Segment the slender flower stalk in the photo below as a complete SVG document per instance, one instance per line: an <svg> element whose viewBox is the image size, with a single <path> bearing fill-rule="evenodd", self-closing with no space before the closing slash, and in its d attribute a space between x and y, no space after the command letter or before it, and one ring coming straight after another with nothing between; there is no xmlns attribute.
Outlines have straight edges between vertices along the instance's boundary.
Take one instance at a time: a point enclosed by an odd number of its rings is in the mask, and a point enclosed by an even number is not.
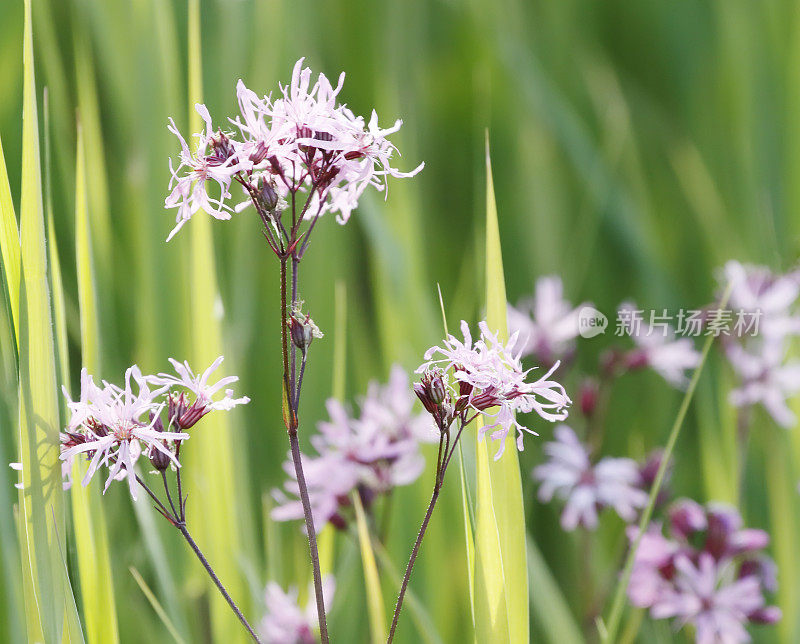
<svg viewBox="0 0 800 644"><path fill-rule="evenodd" d="M445 479L445 474L464 430L480 414L488 420L478 434L481 439L489 429L491 438L502 444L494 459L502 457L506 437L510 431L517 431L517 448L522 451L524 433L537 434L515 420L515 412L535 412L544 420L553 421L566 419L571 402L562 385L549 378L558 369L558 362L542 377L532 382L525 382L531 370L523 371L520 361L520 351L514 352L520 334L514 333L507 344L503 344L484 322L479 323L480 335L474 342L468 324L462 320L463 342L449 334L441 346L431 347L424 355L425 362L416 370L422 377L414 386L415 393L434 420L439 431L439 443L433 491L403 577L387 641L392 642L414 565Z"/></svg>
<svg viewBox="0 0 800 644"><path fill-rule="evenodd" d="M163 373L156 376L144 376L135 364L126 371L124 388L102 381L102 387L96 385L92 376L84 369L81 374L81 389L79 399L73 402L65 388L71 418L61 437L61 460L70 467L76 457L85 456L90 462L82 482L85 487L100 469L105 468L108 472L104 492L113 480L127 479L131 495L135 499L138 486L146 492L161 515L179 531L202 564L217 588L255 642L261 641L227 591L188 530L186 516L187 499L183 492L180 457L181 445L192 436L187 432L209 413L229 410L250 400L246 397L234 398L232 389L226 389L222 398L218 398L218 391L239 379L234 376L225 377L212 384L208 379L223 361L221 356L198 378L188 364L171 360L179 377ZM162 500L136 471L137 463L143 456L162 480L166 502ZM167 471L174 471L177 498L173 498Z"/></svg>
<svg viewBox="0 0 800 644"><path fill-rule="evenodd" d="M412 177L424 167L424 163L407 173L390 166L396 147L386 138L399 130L403 121L397 120L391 128L381 128L374 110L368 121L337 101L345 76L341 74L335 87L322 73L312 85L311 70L303 67L302 57L294 67L290 84L279 87L278 97L256 95L240 81L236 89L241 115L229 120L238 133L215 129L205 105L195 106L206 124L205 131L196 135L198 143L194 153L172 123L170 129L178 138L181 148L178 168L170 166L172 178L165 207L178 209L176 224L168 240L200 209L223 221L252 206L261 220L265 241L280 263L280 286L282 385L282 408L298 490L305 517L322 644L328 643L323 590L312 510L299 445L299 406L309 344L314 337L321 337L310 316L300 317L299 282L300 265L318 221L327 212L333 212L341 225L346 223L364 191L370 186L387 194L386 177ZM242 187L246 200L232 207L228 202L234 182ZM298 374L297 351L303 353Z"/></svg>

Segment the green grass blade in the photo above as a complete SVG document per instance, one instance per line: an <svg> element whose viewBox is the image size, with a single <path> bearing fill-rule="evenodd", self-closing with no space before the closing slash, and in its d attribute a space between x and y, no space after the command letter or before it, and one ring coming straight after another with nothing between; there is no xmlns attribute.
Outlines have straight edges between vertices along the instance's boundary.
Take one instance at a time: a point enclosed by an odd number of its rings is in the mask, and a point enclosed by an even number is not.
<svg viewBox="0 0 800 644"><path fill-rule="evenodd" d="M64 523L59 444L59 413L56 381L57 371L50 304L45 241L36 93L34 70L30 0L25 0L23 134L20 228L22 265L20 285L19 332L20 379L19 396L19 442L24 488L20 493L23 570L26 589L26 621L29 641L59 642L63 630L65 591L60 555Z"/></svg>
<svg viewBox="0 0 800 644"><path fill-rule="evenodd" d="M384 603L382 591L367 521L359 495L356 491L352 496L356 517L359 542L361 554L368 608L371 640L375 644L379 644L385 641L387 636L386 625L384 617Z"/></svg>
<svg viewBox="0 0 800 644"><path fill-rule="evenodd" d="M531 589L535 587L536 591L530 593L530 604L536 620L547 637L548 641L554 644L569 644L583 641L583 635L556 580L532 538L528 535L527 542L527 550L529 585Z"/></svg>
<svg viewBox="0 0 800 644"><path fill-rule="evenodd" d="M1 139L0 140L0 257L11 309L15 333L18 333L19 307L20 257L20 237L10 188Z"/></svg>
<svg viewBox="0 0 800 644"><path fill-rule="evenodd" d="M504 454L499 460L490 462L488 439L477 442L477 514L475 591L477 641L495 641L527 642L529 638L529 619L527 557L524 508L521 479L515 437L509 433ZM491 331L498 331L501 338L507 338L505 282L487 132L486 153L486 299L487 323ZM489 636L490 640L484 640L481 636Z"/></svg>
<svg viewBox="0 0 800 644"><path fill-rule="evenodd" d="M90 641L114 643L119 641L112 572L105 516L99 486L82 486L80 482L88 464L76 459L73 474L74 484L71 491L73 521L87 634ZM76 254L81 337L82 364L91 374L102 373L99 327L87 192L85 148L82 125L79 121L77 132L75 226Z"/></svg>
<svg viewBox="0 0 800 644"><path fill-rule="evenodd" d="M138 585L171 636L179 644L185 644L185 641L180 634L164 609L137 569L133 567L129 567L131 574Z"/></svg>
<svg viewBox="0 0 800 644"><path fill-rule="evenodd" d="M237 487L235 472L243 473L243 463L235 463L233 444L233 430L228 414L215 414L206 419L201 431L196 433L186 451L189 504L188 508L189 522L196 540L230 593L246 614L249 608L249 594L238 563L243 547L246 491ZM216 313L221 305L214 254L211 226L212 218L199 212L186 230L189 236L190 309L189 313L190 363L202 370L224 352L220 316ZM202 79L200 25L200 3L196 0L189 0L189 78L190 132L200 131L203 125L193 106L202 100ZM243 628L225 601L207 580L211 607L212 630L214 641L235 642L243 640ZM232 373L230 358L225 362L226 372Z"/></svg>

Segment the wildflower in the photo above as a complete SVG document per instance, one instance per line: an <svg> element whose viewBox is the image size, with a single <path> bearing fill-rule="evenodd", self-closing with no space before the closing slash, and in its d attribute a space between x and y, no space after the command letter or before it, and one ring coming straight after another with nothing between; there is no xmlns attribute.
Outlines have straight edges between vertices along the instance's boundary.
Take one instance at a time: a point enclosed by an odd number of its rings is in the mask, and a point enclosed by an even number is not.
<svg viewBox="0 0 800 644"><path fill-rule="evenodd" d="M265 593L266 613L261 622L259 630L262 638L270 644L313 644L318 641L315 632L317 617L313 586L310 587L308 594L310 599L303 610L298 606L298 592L296 587L292 587L285 593L276 582L271 582L267 585ZM335 581L331 575L326 575L323 579L323 596L325 605L329 606L333 599L335 591Z"/></svg>
<svg viewBox="0 0 800 644"><path fill-rule="evenodd" d="M508 324L510 333L518 332L523 342L521 349L521 357L535 355L539 361L550 365L556 358L565 356L574 350L575 340L579 334L579 313L581 308L590 304L584 303L575 308L563 296L563 286L561 278L557 276L545 276L537 279L535 294L532 298L521 300L516 307L508 305Z"/></svg>
<svg viewBox="0 0 800 644"><path fill-rule="evenodd" d="M547 421L564 420L567 416L566 408L572 403L561 384L549 379L559 366L559 361L538 380L531 382L524 381L531 370L523 371L520 362L520 353L513 353L520 334L514 333L507 344L502 344L494 333L490 332L486 322L479 323L480 337L473 343L468 324L462 320L461 327L464 338L463 342L451 335L447 336L442 347L434 346L427 350L424 357L425 361L415 372L424 374L434 368L452 372L459 388L458 393L453 389L452 396L458 403L481 413L489 419L489 423L478 431L480 436L491 429L491 439L500 441L500 446L494 458L499 459L505 449L505 438L513 427L517 433L517 448L522 451L524 431L538 435L515 420L515 413L534 411ZM432 359L435 354L441 354L441 359Z"/></svg>
<svg viewBox="0 0 800 644"><path fill-rule="evenodd" d="M303 302L299 302L294 307L287 323L290 331L290 336L294 345L304 353L310 345L314 338L321 338L325 336L314 322L309 314L303 314L301 308Z"/></svg>
<svg viewBox="0 0 800 644"><path fill-rule="evenodd" d="M351 491L358 490L367 505L377 495L386 493L395 487L409 484L416 480L424 469L424 459L419 450L420 443L437 441L439 436L427 415L414 412L414 399L406 372L398 366L393 366L387 384L370 383L366 396L360 400L360 415L352 416L340 401L333 399L327 401L329 420L318 424L319 433L310 438L318 456L303 458L305 476L315 525L318 530L328 521L343 522L338 511L349 505ZM286 492L275 491L274 496L279 504L271 513L275 520L299 519L303 516L302 507L296 498L299 494L292 464L287 460L283 468L291 478L284 486Z"/></svg>
<svg viewBox="0 0 800 644"><path fill-rule="evenodd" d="M731 309L757 316L759 334L769 339L782 339L789 335L800 333L800 316L796 307L800 293L800 271L794 271L785 275L774 274L768 267L748 265L732 260L725 265L721 273L721 282L732 285L728 304Z"/></svg>
<svg viewBox="0 0 800 644"><path fill-rule="evenodd" d="M229 189L234 176L247 165L240 162L228 137L220 132L215 135L208 109L200 103L194 107L206 124L206 131L195 135L197 142L197 148L193 153L171 118L168 129L179 139L181 149L178 168L174 168L171 158L169 163L171 172L170 187L171 192L165 201L165 208L177 208L176 225L167 238L168 242L197 211L203 210L217 219L230 220L230 208L223 203L230 195ZM220 192L219 197L210 196L207 189L208 182L216 183ZM179 174L186 168L185 174Z"/></svg>
<svg viewBox="0 0 800 644"><path fill-rule="evenodd" d="M753 354L737 343L729 343L724 349L731 365L741 380L740 384L730 392L729 399L733 405L739 407L750 406L760 403L778 424L789 429L797 423L796 416L787 403L788 398L800 391L800 361L785 362L786 347L781 340L767 340L762 343L760 352Z"/></svg>
<svg viewBox="0 0 800 644"><path fill-rule="evenodd" d="M164 373L149 377L150 382L157 385L184 388L186 392L172 393L169 399L169 418L171 423L182 429L188 429L211 411L227 411L240 404L246 404L251 400L247 397L235 398L231 388L224 389L224 397L215 401L214 398L218 392L228 385L238 381L238 376L225 376L213 384L208 383L211 375L223 363L224 357L220 355L200 376L196 376L187 362L181 363L174 359L169 359L178 376ZM187 393L195 395L195 400L188 405Z"/></svg>
<svg viewBox="0 0 800 644"><path fill-rule="evenodd" d="M744 627L749 623L774 623L781 618L780 612L776 607L766 606L764 592L776 590L774 564L758 552L768 545L768 535L761 530L743 529L740 515L735 508L719 504L709 504L704 507L690 500L681 500L675 504L669 514L669 538L665 537L660 526L654 525L643 535L636 553L628 594L633 605L649 609L654 619L676 618L678 627L690 622L696 630L696 642L745 642L751 640ZM627 533L632 542L636 538L637 529L631 525Z"/></svg>
<svg viewBox="0 0 800 644"><path fill-rule="evenodd" d="M629 332L637 347L626 356L625 363L628 368L651 367L673 386L683 388L688 385L688 379L684 371L696 368L700 362L701 356L689 338L675 339L674 331L666 326L657 331L654 326L644 323L630 315L620 315L620 323L629 327ZM635 311L635 305L626 301L619 308L620 312Z"/></svg>
<svg viewBox="0 0 800 644"><path fill-rule="evenodd" d="M581 525L589 529L597 528L598 511L606 507L611 507L626 521L635 520L638 510L646 506L648 495L640 486L640 472L636 462L627 458L604 458L594 465L590 461L588 449L580 442L572 429L561 423L554 432L557 441L545 443L544 450L550 459L533 470L533 477L540 481L539 498L547 503L556 495L565 500L566 504L561 519L563 529L570 531Z"/></svg>
<svg viewBox="0 0 800 644"><path fill-rule="evenodd" d="M181 378L162 374L158 376L144 376L135 364L126 371L124 388L105 382L99 388L84 368L81 374L81 392L78 400L74 402L64 388L71 416L66 429L61 435L61 458L64 463L62 470L69 473L74 457L84 453L91 461L81 483L86 486L99 468L105 467L109 470L104 492L113 480L127 478L132 497L136 499L135 464L142 454L163 471L169 464L180 467L173 445L189 438L187 433L164 430L160 414L166 406L169 411L170 424L180 429L187 429L212 410L225 410L243 402L247 402L247 398L233 399L231 390L227 390L224 398L215 402L212 397L221 387L235 381L235 377L224 378L214 385L208 385L208 378L223 359L219 358L200 378L195 377L188 364L181 365L173 361ZM195 394L196 399L189 405L186 391L176 392L169 390L176 385ZM156 385L158 389L150 390L150 384Z"/></svg>
<svg viewBox="0 0 800 644"><path fill-rule="evenodd" d="M69 425L75 431L68 431L62 438L61 460L67 461L81 453L91 457L90 464L82 481L83 486L87 485L99 467L108 466L109 473L104 489L104 493L112 480L127 477L132 498L136 498L134 465L143 450L149 454L152 450L162 451L178 467L177 459L164 445L163 440L181 440L189 437L185 433L159 432L153 429L154 420L143 421L142 417L152 412L157 415L162 406L154 399L160 392L151 392L138 367L134 365L126 371L124 390L106 383L103 389L96 387L91 379L82 377L82 389L80 401L76 403L68 399L68 405L73 412ZM132 379L137 384L138 392L133 392Z"/></svg>
<svg viewBox="0 0 800 644"><path fill-rule="evenodd" d="M424 162L408 173L391 166L396 147L386 138L400 129L402 121L398 120L389 128L380 128L377 114L373 111L368 122L337 101L345 77L342 73L335 88L322 73L311 85L311 70L303 67L303 58L295 63L290 84L280 87L278 98L259 97L240 80L236 85L240 115L230 121L239 130L237 135L214 131L206 107L196 106L206 124L206 131L197 135L197 151L192 152L171 120L170 129L178 138L181 145L180 164L176 170L171 167L171 192L164 205L178 208L177 223L169 239L201 208L218 219L230 219L231 207L226 204L234 179L245 187L249 200L234 208L237 212L252 201L278 218L289 197L304 191L309 196L299 215L311 221L328 211L336 213L339 223L345 224L367 186L386 191L386 177L404 178L413 176L423 169ZM216 182L220 197L211 197L206 189L207 182Z"/></svg>

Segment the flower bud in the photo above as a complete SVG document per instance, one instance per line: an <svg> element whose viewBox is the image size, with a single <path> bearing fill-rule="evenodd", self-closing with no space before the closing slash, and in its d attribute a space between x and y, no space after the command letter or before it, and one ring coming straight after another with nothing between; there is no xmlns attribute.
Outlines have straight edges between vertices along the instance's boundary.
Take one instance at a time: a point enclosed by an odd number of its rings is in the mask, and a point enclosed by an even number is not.
<svg viewBox="0 0 800 644"><path fill-rule="evenodd" d="M298 307L292 314L287 323L290 330L290 334L293 344L304 353L308 349L314 338L322 338L324 334L320 330L309 315L303 316Z"/></svg>
<svg viewBox="0 0 800 644"><path fill-rule="evenodd" d="M169 457L164 453L160 450L156 449L152 449L152 452L150 456L150 460L155 469L159 471L165 471L169 467L170 461Z"/></svg>
<svg viewBox="0 0 800 644"><path fill-rule="evenodd" d="M265 180L261 182L258 196L260 204L267 212L271 212L275 210L278 202L278 195L271 181Z"/></svg>
<svg viewBox="0 0 800 644"><path fill-rule="evenodd" d="M598 402L598 383L593 379L587 379L581 385L579 397L581 411L586 418L591 418L596 410Z"/></svg>

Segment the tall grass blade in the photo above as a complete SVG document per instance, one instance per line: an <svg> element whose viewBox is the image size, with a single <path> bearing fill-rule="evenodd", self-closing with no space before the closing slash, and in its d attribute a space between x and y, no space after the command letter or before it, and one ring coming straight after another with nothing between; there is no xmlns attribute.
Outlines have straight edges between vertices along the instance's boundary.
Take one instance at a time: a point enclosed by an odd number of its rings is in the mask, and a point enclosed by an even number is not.
<svg viewBox="0 0 800 644"><path fill-rule="evenodd" d="M20 257L20 240L18 226L10 188L1 139L0 140L0 258L2 262L2 272L4 276L11 309L13 325L16 333L18 333L19 307Z"/></svg>
<svg viewBox="0 0 800 644"><path fill-rule="evenodd" d="M248 593L237 560L242 554L243 533L241 508L246 507L246 492L236 487L235 472L242 469L243 463L234 463L232 427L227 414L218 414L207 418L202 431L197 433L187 451L188 463L186 469L189 486L188 517L196 540L214 567L217 574L245 613L249 608ZM187 274L191 276L190 293L189 328L191 363L203 369L224 353L221 328L222 306L218 286L211 229L211 217L199 213L187 228L190 238L190 259ZM189 0L189 66L190 132L200 131L203 125L193 106L202 100L202 78L200 24L200 4L198 0ZM213 637L215 641L234 642L243 640L243 629L225 601L209 582ZM225 362L226 371L231 369L230 362ZM192 512L192 497L196 503Z"/></svg>
<svg viewBox="0 0 800 644"><path fill-rule="evenodd" d="M477 442L477 515L475 593L477 637L480 642L482 633L496 639L486 641L528 642L529 638L529 619L527 557L524 508L518 456L514 436L509 432L504 453L500 460L489 462L489 439ZM486 152L486 318L490 330L499 332L499 338L507 338L505 282L487 131Z"/></svg>
<svg viewBox="0 0 800 644"><path fill-rule="evenodd" d="M185 644L185 641L180 634L164 609L137 569L134 567L129 567L130 572L137 584L170 634L177 644Z"/></svg>
<svg viewBox="0 0 800 644"><path fill-rule="evenodd" d="M24 490L20 491L23 574L26 590L26 621L29 641L59 642L63 630L66 589L61 558L64 521L59 446L59 416L56 380L57 376L46 257L36 93L34 70L30 0L26 0L23 62L24 76L22 173L20 227L22 265L20 283L19 328L19 446Z"/></svg>
<svg viewBox="0 0 800 644"><path fill-rule="evenodd" d="M358 492L353 492L352 498L355 511L367 600L371 639L372 644L379 644L385 641L387 637L386 624L384 618L384 601L368 524Z"/></svg>
<svg viewBox="0 0 800 644"><path fill-rule="evenodd" d="M71 490L73 524L75 533L78 564L87 635L91 642L107 642L112 644L119 641L112 572L105 516L99 486L82 486L80 482L88 465L84 462L76 459L73 474L74 485ZM87 189L85 148L83 127L79 121L77 131L75 230L78 291L80 317L82 364L91 374L102 374L99 322L92 248Z"/></svg>
<svg viewBox="0 0 800 644"><path fill-rule="evenodd" d="M545 634L548 641L554 644L566 644L583 641L583 635L555 578L532 538L527 536L527 552L529 584L530 588L535 588L535 592L530 592L530 604L537 623Z"/></svg>

